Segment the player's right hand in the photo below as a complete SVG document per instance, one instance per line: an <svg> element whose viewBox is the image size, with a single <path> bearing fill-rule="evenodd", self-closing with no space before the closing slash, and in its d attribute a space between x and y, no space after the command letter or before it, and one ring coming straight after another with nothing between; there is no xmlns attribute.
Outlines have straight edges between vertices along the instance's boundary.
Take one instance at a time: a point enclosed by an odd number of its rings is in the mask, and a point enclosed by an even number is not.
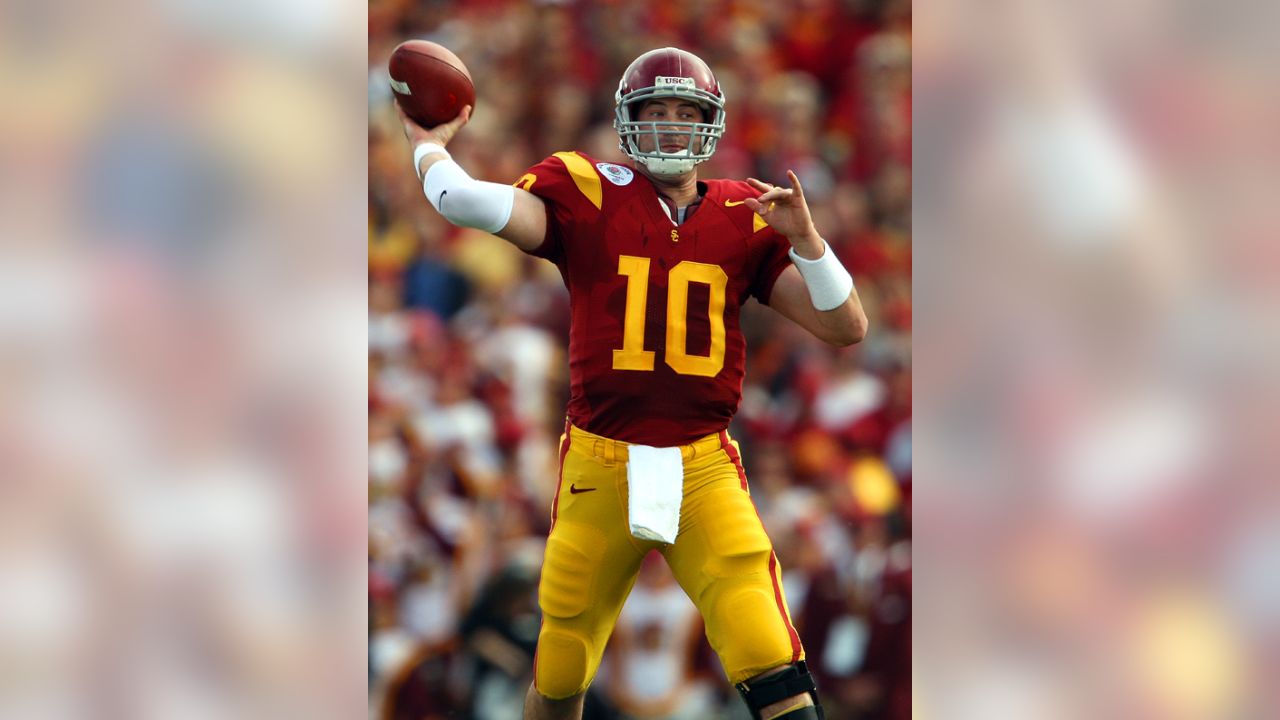
<svg viewBox="0 0 1280 720"><path fill-rule="evenodd" d="M470 105L463 107L458 116L449 122L429 129L422 127L408 117L397 101L395 107L403 124L405 135L411 147L416 147L420 144L426 142L435 143L444 147L469 120L472 109Z"/></svg>

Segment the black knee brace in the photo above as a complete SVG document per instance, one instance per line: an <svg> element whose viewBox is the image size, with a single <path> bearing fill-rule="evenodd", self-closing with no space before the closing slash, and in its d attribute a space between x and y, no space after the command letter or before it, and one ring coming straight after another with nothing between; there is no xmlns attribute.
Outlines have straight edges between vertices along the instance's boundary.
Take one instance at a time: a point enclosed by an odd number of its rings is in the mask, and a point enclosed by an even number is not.
<svg viewBox="0 0 1280 720"><path fill-rule="evenodd" d="M804 693L810 694L814 702L814 707L804 707L778 717L788 720L823 720L825 716L818 700L816 684L804 661L799 661L780 672L758 680L739 683L736 687L755 720L762 720L761 712L766 707L790 697Z"/></svg>

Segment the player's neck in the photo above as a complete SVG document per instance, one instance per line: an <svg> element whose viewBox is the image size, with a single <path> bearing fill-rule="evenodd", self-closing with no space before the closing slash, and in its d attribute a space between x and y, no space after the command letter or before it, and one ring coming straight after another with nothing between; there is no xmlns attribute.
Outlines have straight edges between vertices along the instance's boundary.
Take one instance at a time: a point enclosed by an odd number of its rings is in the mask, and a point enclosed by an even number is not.
<svg viewBox="0 0 1280 720"><path fill-rule="evenodd" d="M654 185L658 192L675 203L677 208L683 208L692 204L698 198L698 192L696 172L690 172L680 176L670 177L661 177L650 174L647 170L642 170Z"/></svg>

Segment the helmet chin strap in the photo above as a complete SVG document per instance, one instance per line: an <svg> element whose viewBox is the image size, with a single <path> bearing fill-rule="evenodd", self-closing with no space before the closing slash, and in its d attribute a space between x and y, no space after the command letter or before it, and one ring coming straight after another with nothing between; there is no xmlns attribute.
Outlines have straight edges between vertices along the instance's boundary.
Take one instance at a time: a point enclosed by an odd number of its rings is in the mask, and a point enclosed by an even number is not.
<svg viewBox="0 0 1280 720"><path fill-rule="evenodd" d="M696 163L693 159L679 158L662 158L638 157L638 162L642 163L651 174L664 177L676 177L686 174L694 169Z"/></svg>

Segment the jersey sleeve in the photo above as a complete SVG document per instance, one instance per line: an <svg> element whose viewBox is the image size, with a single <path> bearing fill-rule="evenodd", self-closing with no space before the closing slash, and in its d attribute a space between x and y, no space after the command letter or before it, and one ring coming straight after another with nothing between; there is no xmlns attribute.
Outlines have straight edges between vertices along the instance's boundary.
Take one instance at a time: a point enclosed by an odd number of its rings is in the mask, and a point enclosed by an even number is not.
<svg viewBox="0 0 1280 720"><path fill-rule="evenodd" d="M547 213L547 232L543 243L528 253L561 264L566 256L565 242L575 234L571 231L576 224L596 221L601 210L603 193L599 175L590 159L576 152L558 152L528 169L514 185L531 193L543 200Z"/></svg>
<svg viewBox="0 0 1280 720"><path fill-rule="evenodd" d="M791 263L789 255L790 243L785 237L770 227L766 227L750 240L754 246L755 264L756 271L749 289L750 293L759 303L767 305L770 295L778 277Z"/></svg>

